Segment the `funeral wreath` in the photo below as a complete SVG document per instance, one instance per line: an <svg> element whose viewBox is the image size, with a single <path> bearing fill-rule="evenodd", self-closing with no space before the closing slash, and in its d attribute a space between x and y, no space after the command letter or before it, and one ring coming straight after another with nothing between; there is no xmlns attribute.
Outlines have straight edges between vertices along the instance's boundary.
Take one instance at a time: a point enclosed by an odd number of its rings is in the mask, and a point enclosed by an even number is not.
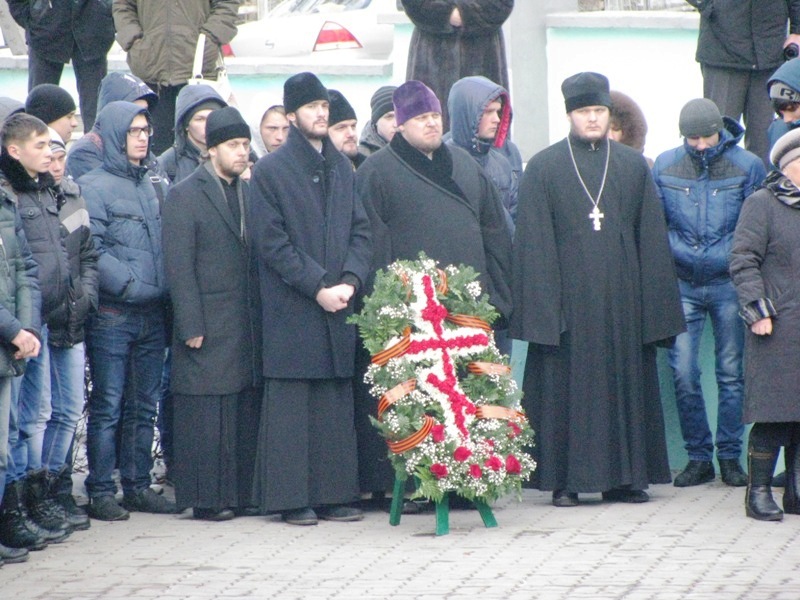
<svg viewBox="0 0 800 600"><path fill-rule="evenodd" d="M511 375L508 359L495 346L491 323L499 316L482 290L475 270L465 266L439 268L436 262L421 254L418 261L398 261L377 273L372 293L365 300L363 310L352 318L373 361L364 378L378 402L378 418L372 420L387 441L390 459L399 478L417 477L417 496L439 502L448 491L471 500L492 501L508 493L521 490L522 481L529 477L536 465L525 449L533 443L533 433L520 406L521 393Z"/></svg>

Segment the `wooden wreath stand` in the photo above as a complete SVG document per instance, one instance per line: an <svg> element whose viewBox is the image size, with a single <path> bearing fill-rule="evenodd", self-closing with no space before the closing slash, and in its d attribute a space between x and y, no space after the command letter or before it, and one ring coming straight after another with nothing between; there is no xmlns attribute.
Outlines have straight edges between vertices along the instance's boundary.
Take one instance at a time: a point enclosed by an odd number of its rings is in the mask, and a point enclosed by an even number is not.
<svg viewBox="0 0 800 600"><path fill-rule="evenodd" d="M403 503L406 478L396 476L390 513L390 526L396 526L400 524ZM449 534L449 493L446 493L441 501L435 502L436 510L436 535L439 536ZM473 500L486 528L497 527L497 522L490 507L486 502L479 500Z"/></svg>

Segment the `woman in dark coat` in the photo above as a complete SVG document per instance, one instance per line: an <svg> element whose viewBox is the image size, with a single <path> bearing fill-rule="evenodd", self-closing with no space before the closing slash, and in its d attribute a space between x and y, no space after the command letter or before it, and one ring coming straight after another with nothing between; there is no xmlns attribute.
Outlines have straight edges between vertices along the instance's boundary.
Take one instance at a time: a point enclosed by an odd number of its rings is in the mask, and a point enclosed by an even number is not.
<svg viewBox="0 0 800 600"><path fill-rule="evenodd" d="M770 483L780 449L784 447L786 467L786 482L783 504L785 513L800 514L800 403L797 398L800 384L800 286L800 159L800 128L782 136L773 149L770 160L780 168L768 175L763 187L745 201L736 227L730 261L730 270L739 298L741 313L749 328L745 348L745 387L744 422L754 422L749 439L746 515L759 520L782 520L783 514L772 498Z"/></svg>
<svg viewBox="0 0 800 600"><path fill-rule="evenodd" d="M444 101L448 96L451 87L454 82L466 76L481 75L509 90L505 45L501 27L513 10L515 0L401 0L409 19L416 25L410 41L406 80L420 80L430 87L442 102L444 131L449 130L449 119Z"/></svg>

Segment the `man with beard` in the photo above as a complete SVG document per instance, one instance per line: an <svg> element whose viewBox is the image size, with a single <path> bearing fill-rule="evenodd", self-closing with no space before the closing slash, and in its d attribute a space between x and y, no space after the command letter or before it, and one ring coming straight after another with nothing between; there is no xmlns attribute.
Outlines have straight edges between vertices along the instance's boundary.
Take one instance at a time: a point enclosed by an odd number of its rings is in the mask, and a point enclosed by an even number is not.
<svg viewBox="0 0 800 600"><path fill-rule="evenodd" d="M354 170L358 168L367 157L359 152L357 130L357 119L355 111L345 97L338 90L328 89L330 100L328 135L335 148L349 158L353 165Z"/></svg>
<svg viewBox="0 0 800 600"><path fill-rule="evenodd" d="M263 322L263 370L265 385L258 445L255 497L264 512L280 512L285 523L314 526L319 518L338 521L361 520L363 513L347 504L357 498L357 468L351 379L354 365L355 327L347 323L354 295L369 273L371 250L369 221L354 189L352 164L334 147L328 137L329 93L314 74L305 72L289 78L284 85L284 106L292 125L286 143L257 162L251 184L251 238L259 268Z"/></svg>
<svg viewBox="0 0 800 600"><path fill-rule="evenodd" d="M535 488L552 491L555 507L577 506L579 493L603 492L604 501L646 502L648 483L669 483L670 477L655 360L655 343L668 343L685 328L662 209L646 161L639 152L608 139L610 96L607 77L596 73L578 73L562 83L570 132L568 137L535 155L529 162L521 182L513 262L513 300L512 337L530 342L525 372L523 405L537 434Z"/></svg>
<svg viewBox="0 0 800 600"><path fill-rule="evenodd" d="M394 91L393 100L398 131L389 144L368 158L357 172L356 183L371 220L375 248L373 267L376 271L399 259L416 260L421 250L444 266L464 264L473 267L479 274L481 286L502 316L494 325L502 329L511 307L509 286L511 238L497 190L483 170L465 150L442 143L441 103L430 88L418 81L408 81ZM362 492L378 492L390 489L394 476L388 460L385 444L369 421L369 414L375 415L377 403L366 391L359 395L358 415L360 478Z"/></svg>
<svg viewBox="0 0 800 600"><path fill-rule="evenodd" d="M256 386L260 377L257 302L257 283L248 246L247 185L239 177L247 169L250 146L250 128L235 108L223 107L210 113L205 124L205 138L210 159L169 191L163 212L163 244L166 276L173 306L173 329L171 386L174 404L174 477L178 507L192 506L195 518L219 521L230 519L250 505L260 396Z"/></svg>

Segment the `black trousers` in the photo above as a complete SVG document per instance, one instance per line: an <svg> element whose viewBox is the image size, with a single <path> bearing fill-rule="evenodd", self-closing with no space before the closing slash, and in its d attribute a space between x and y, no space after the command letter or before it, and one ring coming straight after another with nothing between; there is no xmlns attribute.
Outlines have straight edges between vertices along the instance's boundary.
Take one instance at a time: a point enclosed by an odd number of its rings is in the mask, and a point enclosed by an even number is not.
<svg viewBox="0 0 800 600"><path fill-rule="evenodd" d="M186 84L171 86L160 86L156 83L148 82L148 86L158 94L158 101L151 114L154 133L151 139L151 150L156 156L160 156L163 152L173 145L174 141L175 109L177 95Z"/></svg>
<svg viewBox="0 0 800 600"><path fill-rule="evenodd" d="M96 118L99 88L101 82L107 73L107 59L104 55L102 58L86 61L80 57L80 52L75 48L72 54L72 63L78 89L80 113L83 124L83 131L88 132L92 127ZM38 55L34 49L29 47L28 84L28 92L37 85L45 83L59 85L63 70L65 64L58 62L51 62Z"/></svg>

